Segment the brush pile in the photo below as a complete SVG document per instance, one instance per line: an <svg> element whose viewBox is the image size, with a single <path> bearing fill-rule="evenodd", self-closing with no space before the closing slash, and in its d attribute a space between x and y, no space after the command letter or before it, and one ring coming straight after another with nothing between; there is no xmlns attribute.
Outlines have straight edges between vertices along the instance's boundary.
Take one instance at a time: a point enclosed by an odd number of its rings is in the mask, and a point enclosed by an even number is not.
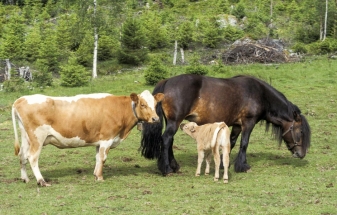
<svg viewBox="0 0 337 215"><path fill-rule="evenodd" d="M253 41L249 40L237 41L232 44L232 48L230 49L222 55L222 59L225 64L236 64L259 63L279 63L288 62L289 60L283 48L283 44L277 40L263 39L265 40Z"/></svg>

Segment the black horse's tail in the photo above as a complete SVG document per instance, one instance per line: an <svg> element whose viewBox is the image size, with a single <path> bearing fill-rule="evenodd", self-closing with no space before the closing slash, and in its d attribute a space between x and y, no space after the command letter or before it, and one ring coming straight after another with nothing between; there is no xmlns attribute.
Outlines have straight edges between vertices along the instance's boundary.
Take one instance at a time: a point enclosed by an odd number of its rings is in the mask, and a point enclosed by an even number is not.
<svg viewBox="0 0 337 215"><path fill-rule="evenodd" d="M143 156L148 159L152 159L159 158L161 149L162 141L163 143L162 136L163 124L164 116L161 102L159 102L156 108L156 112L161 122L157 123L148 123L144 122L142 128L141 151L142 156ZM155 88L152 94L161 93L164 91L166 80L158 83Z"/></svg>

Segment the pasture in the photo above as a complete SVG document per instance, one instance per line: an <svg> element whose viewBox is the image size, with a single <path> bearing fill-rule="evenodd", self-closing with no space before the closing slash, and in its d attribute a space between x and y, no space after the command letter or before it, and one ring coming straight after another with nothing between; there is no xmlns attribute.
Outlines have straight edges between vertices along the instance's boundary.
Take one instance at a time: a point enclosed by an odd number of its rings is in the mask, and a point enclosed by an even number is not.
<svg viewBox="0 0 337 215"><path fill-rule="evenodd" d="M39 162L41 173L52 185L51 187L38 187L29 165L27 165L30 182L26 184L21 183L19 158L14 155L14 138L10 112L12 103L21 95L41 93L53 96L60 96L99 92L104 92L119 95L128 95L133 92L139 93L146 89L152 90L153 86L146 86L142 71L134 71L102 77L95 80L88 87L74 88L65 88L58 86L41 90L35 89L21 93L6 93L0 90L0 214L325 214L337 214L337 80L337 61L324 57L303 62L275 65L260 65L228 66L223 74L211 72L208 76L221 77L229 77L240 74L250 74L262 79L269 83L284 94L288 99L299 107L311 126L311 148L303 160L293 158L283 142L281 146L271 137L271 133L265 133L265 126L258 123L252 133L246 157L252 169L247 173L235 173L232 165L229 171L229 184L223 184L222 180L213 182L214 166L212 162L210 176L194 177L197 164L197 155L196 144L192 138L180 131L175 135L174 146L175 156L181 167L180 173L165 177L160 174L155 161L142 158L139 150L141 134L135 127L128 138L116 148L110 151L103 170L105 182L95 182L93 174L95 162L95 147L60 149L50 145L43 147ZM172 67L170 71L172 76L182 73L183 69L179 67ZM231 154L231 163L235 158L238 151L239 143L237 143Z"/></svg>

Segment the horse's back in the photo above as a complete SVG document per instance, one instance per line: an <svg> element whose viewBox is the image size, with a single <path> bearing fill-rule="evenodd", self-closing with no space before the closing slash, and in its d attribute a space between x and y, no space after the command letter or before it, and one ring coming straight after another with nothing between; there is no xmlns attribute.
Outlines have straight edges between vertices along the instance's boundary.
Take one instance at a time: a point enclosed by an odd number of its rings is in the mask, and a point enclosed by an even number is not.
<svg viewBox="0 0 337 215"><path fill-rule="evenodd" d="M165 94L165 98L162 104L165 115L170 120L181 121L184 119L195 122L199 124L211 123L217 121L225 121L229 126L240 121L239 117L242 117L246 114L258 114L256 113L252 113L248 106L257 107L258 99L246 99L249 98L253 98L251 94L253 87L258 93L259 83L258 83L249 77L243 76L239 76L232 78L218 78L196 75L187 74L173 77L157 84L154 93L161 92Z"/></svg>

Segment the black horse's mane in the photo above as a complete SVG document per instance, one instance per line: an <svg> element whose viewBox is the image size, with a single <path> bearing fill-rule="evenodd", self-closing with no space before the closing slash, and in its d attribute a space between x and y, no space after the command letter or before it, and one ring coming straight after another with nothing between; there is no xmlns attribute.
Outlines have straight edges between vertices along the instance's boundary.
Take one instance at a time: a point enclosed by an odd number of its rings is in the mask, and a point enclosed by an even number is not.
<svg viewBox="0 0 337 215"><path fill-rule="evenodd" d="M310 128L308 123L305 117L301 114L301 110L294 104L287 99L284 94L279 91L266 82L257 78L252 76L241 75L236 77L245 77L253 79L260 84L263 89L266 112L270 113L273 116L290 121L294 121L294 112L300 116L301 116L302 124L303 139L302 142L304 149L310 148ZM274 124L266 120L262 120L261 123L265 123L266 127L266 132L270 131L270 124L272 127L272 134L276 141L277 140L280 145L283 139L282 137L283 131L282 133L282 128L280 125Z"/></svg>

